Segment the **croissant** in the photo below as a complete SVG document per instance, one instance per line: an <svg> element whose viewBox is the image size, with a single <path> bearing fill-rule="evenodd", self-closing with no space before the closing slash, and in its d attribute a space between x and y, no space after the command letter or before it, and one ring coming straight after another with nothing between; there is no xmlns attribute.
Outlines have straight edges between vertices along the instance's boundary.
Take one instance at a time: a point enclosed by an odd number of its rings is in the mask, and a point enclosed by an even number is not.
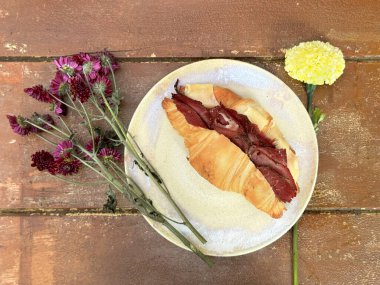
<svg viewBox="0 0 380 285"><path fill-rule="evenodd" d="M221 104L236 111L241 114L246 115L251 122L256 124L265 135L275 141L276 148L282 149L286 149L288 167L295 181L297 181L299 176L299 171L298 160L294 151L284 138L270 114L265 111L257 102L252 99L246 98L242 98L230 90L226 88L215 86L212 84L189 84L179 88L180 93L185 95L193 99L201 101L205 107L214 107Z"/></svg>
<svg viewBox="0 0 380 285"><path fill-rule="evenodd" d="M286 209L284 201L289 201L296 194L287 195L275 192L277 187L272 187L270 183L275 186L277 182L288 179L281 178L277 172L269 169L269 165L261 165L262 157L261 151L272 157L275 162L269 161L275 169L292 180L296 181L298 177L298 163L294 152L284 139L268 113L254 101L250 99L243 99L229 90L209 84L193 84L179 87L175 86L178 93L183 95L174 94L173 99L165 98L162 103L171 124L184 139L185 145L189 152L188 160L194 169L204 178L221 190L239 193L243 196L257 208L265 212L274 218L280 218ZM253 145L247 143L248 138L242 131L241 123L245 120L247 125L253 123L257 125L258 130L253 129L261 144ZM223 121L222 125L214 124L213 117ZM278 152L268 147L268 145L279 148ZM287 160L289 171L283 164ZM258 162L258 167L253 162ZM232 110L222 108L228 107Z"/></svg>

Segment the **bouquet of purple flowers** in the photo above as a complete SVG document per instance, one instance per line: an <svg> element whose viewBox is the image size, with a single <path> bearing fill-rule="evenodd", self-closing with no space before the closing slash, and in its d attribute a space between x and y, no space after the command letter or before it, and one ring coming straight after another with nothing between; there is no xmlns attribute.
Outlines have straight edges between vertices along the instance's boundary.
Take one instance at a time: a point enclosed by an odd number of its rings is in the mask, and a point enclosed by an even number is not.
<svg viewBox="0 0 380 285"><path fill-rule="evenodd" d="M38 85L24 89L25 93L37 100L49 104L51 113L44 114L34 113L29 117L11 115L7 115L11 127L15 133L24 136L31 134L37 136L52 146L53 151L43 150L38 151L32 155L32 166L41 171L45 171L57 178L72 183L81 184L68 176L76 175L83 166L94 172L97 180L101 179L109 185L108 200L104 207L108 210L115 211L116 203L115 191L119 191L144 215L157 222L161 223L179 238L183 244L205 261L208 265L212 266L212 261L192 244L183 234L176 229L175 224L185 225L203 243L207 242L198 231L192 225L172 198L168 189L158 173L141 152L133 137L127 130L118 117L121 98L116 83L114 72L120 67L112 53L105 51L97 53L81 53L64 57L54 60L57 71L48 88ZM121 147L127 150L133 157L138 166L153 182L169 201L182 221L177 221L162 214L155 207L153 201L149 199L138 185L122 168L121 164L122 160ZM69 125L67 118L72 113L79 115L80 121ZM99 126L106 126L110 129L105 130Z"/></svg>

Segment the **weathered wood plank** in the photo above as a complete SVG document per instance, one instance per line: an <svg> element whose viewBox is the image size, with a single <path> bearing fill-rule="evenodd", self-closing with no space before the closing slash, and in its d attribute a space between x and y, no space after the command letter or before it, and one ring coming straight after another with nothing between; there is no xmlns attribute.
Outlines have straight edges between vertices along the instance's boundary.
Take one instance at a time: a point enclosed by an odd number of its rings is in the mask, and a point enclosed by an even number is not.
<svg viewBox="0 0 380 285"><path fill-rule="evenodd" d="M22 252L20 241L20 218L16 218L0 217L0 285L9 285L20 284L19 280L20 266L20 260Z"/></svg>
<svg viewBox="0 0 380 285"><path fill-rule="evenodd" d="M380 21L378 17L380 2L375 0L365 1L308 1L304 0L294 1L251 1L247 0L231 1L223 0L203 1L199 0L178 2L174 0L156 1L134 1L118 0L105 3L97 1L43 1L39 0L32 3L22 1L3 1L0 11L0 56L43 56L75 53L79 50L96 50L107 48L114 50L124 50L119 55L130 57L200 57L229 56L233 57L282 56L282 49L291 47L301 41L312 40L323 40L328 41L341 48L347 57L380 55Z"/></svg>
<svg viewBox="0 0 380 285"><path fill-rule="evenodd" d="M327 120L321 125L319 135L320 159L319 176L315 192L309 208L379 208L380 202L378 191L380 187L380 178L377 174L380 170L380 147L378 143L380 136L379 116L380 112L380 92L377 87L380 82L380 62L348 62L344 75L332 86L317 87L315 101L327 114ZM4 115L11 112L29 115L32 109L41 110L46 107L23 94L23 88L39 83L47 83L53 72L52 63L0 63L0 119L2 128L0 130L0 142L2 146L0 150L0 208L29 207L37 208L46 207L101 207L104 202L104 188L70 186L56 181L47 175L40 173L29 166L30 155L40 148L40 142L34 137L22 138L12 133L8 126ZM118 75L121 88L125 99L122 109L122 115L127 123L130 119L136 107L146 92L164 75L186 63L123 63ZM255 63L283 79L304 102L305 96L302 85L288 77L281 61L260 61Z"/></svg>
<svg viewBox="0 0 380 285"><path fill-rule="evenodd" d="M380 205L380 179L378 175L380 171L380 124L380 93L376 86L380 83L380 63L364 63L348 64L345 74L333 87L324 86L316 94L316 103L327 112L327 117L320 130L319 136L320 154L319 178L313 200L313 206L342 207L347 204L360 208L365 205L379 209Z"/></svg>
<svg viewBox="0 0 380 285"><path fill-rule="evenodd" d="M0 284L147 284L151 283L158 284L291 284L291 238L289 233L273 244L262 250L245 256L230 258L217 258L215 267L210 269L190 253L176 247L162 238L139 216L108 217L90 216L75 216L71 217L0 217ZM335 214L327 215L323 214L315 215L304 215L301 221L299 230L300 284L375 284L380 277L380 269L379 218L378 214L347 215Z"/></svg>
<svg viewBox="0 0 380 285"><path fill-rule="evenodd" d="M72 217L0 217L0 284L253 284L291 284L291 243L289 234L268 247L253 254L230 258L215 258L216 266L210 269L194 255L173 245L157 234L140 216L114 217L76 216Z"/></svg>
<svg viewBox="0 0 380 285"><path fill-rule="evenodd" d="M306 284L310 285L315 284L345 284L349 285L364 284L378 284L380 279L380 231L379 214L345 215L341 214L335 215L319 214L321 215L305 215L301 220L299 231L299 252L300 284Z"/></svg>

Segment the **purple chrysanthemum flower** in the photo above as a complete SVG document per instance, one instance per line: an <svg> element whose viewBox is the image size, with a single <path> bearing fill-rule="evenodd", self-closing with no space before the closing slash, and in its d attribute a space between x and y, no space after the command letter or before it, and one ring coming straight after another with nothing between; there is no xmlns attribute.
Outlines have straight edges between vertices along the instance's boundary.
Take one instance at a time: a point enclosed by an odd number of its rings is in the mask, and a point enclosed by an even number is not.
<svg viewBox="0 0 380 285"><path fill-rule="evenodd" d="M111 66L113 71L117 70L120 67L115 58L110 52L106 51L99 53L99 57L102 69L101 67L101 70L102 74L107 75L111 72L111 70L110 68Z"/></svg>
<svg viewBox="0 0 380 285"><path fill-rule="evenodd" d="M50 86L50 92L57 97L60 97L66 94L69 90L69 85L66 78L65 78L61 72L57 71L55 76L53 80L51 81Z"/></svg>
<svg viewBox="0 0 380 285"><path fill-rule="evenodd" d="M80 71L81 70L81 66L75 61L72 58L68 57L60 57L59 59L54 60L54 62L58 70L62 72L64 78L66 79L70 78L74 76L76 71Z"/></svg>
<svg viewBox="0 0 380 285"><path fill-rule="evenodd" d="M69 80L71 95L73 96L73 100L75 101L77 97L79 99L81 103L85 103L89 98L91 94L88 86L84 80L80 75L78 75Z"/></svg>
<svg viewBox="0 0 380 285"><path fill-rule="evenodd" d="M103 157L105 159L110 160L119 161L121 160L121 156L120 151L119 153L116 149L106 148L102 148L99 153L99 156Z"/></svg>
<svg viewBox="0 0 380 285"><path fill-rule="evenodd" d="M72 141L66 140L61 142L57 145L57 146L53 154L56 159L64 157L71 154L72 151L73 153L74 147Z"/></svg>
<svg viewBox="0 0 380 285"><path fill-rule="evenodd" d="M95 94L101 96L102 94L106 96L108 96L112 94L112 85L110 80L105 76L98 76L92 85L93 90Z"/></svg>
<svg viewBox="0 0 380 285"><path fill-rule="evenodd" d="M86 53L81 52L72 56L72 60L76 62L77 64L78 62L78 65L82 66L82 65L84 61L83 56Z"/></svg>
<svg viewBox="0 0 380 285"><path fill-rule="evenodd" d="M18 134L23 136L27 135L32 131L32 127L31 125L27 123L25 118L21 116L7 115L7 118L11 127L13 131L14 132Z"/></svg>
<svg viewBox="0 0 380 285"><path fill-rule="evenodd" d="M64 116L67 114L67 106L65 105L59 101L56 101L53 103L52 110L54 110L55 114L61 116L61 115ZM63 98L59 99L62 101L63 101Z"/></svg>
<svg viewBox="0 0 380 285"><path fill-rule="evenodd" d="M86 143L85 147L87 151L92 152L94 148L94 144L95 142L95 148L98 148L100 141L100 136L98 136L94 138L94 142L93 144L93 140L91 139Z"/></svg>
<svg viewBox="0 0 380 285"><path fill-rule="evenodd" d="M37 86L32 86L34 87L24 89L24 92L28 94L30 96L39 101L44 102L50 103L53 102L53 98L50 96L49 92L45 89L44 89L42 85L35 85Z"/></svg>
<svg viewBox="0 0 380 285"><path fill-rule="evenodd" d="M50 85L50 89L49 89L52 95L53 99L53 103L52 110L54 110L55 114L60 115L66 115L67 111L67 107L61 102L59 102L64 100L63 96L67 94L70 90L70 86L69 84L60 71L57 71L55 77L51 82Z"/></svg>
<svg viewBox="0 0 380 285"><path fill-rule="evenodd" d="M31 116L31 118L30 120L35 124L47 130L53 129L52 128L50 125L55 125L55 123L53 119L49 114L45 114L41 115L36 112ZM31 132L40 132L41 130L37 128L32 126Z"/></svg>
<svg viewBox="0 0 380 285"><path fill-rule="evenodd" d="M35 153L31 156L32 160L32 164L31 165L32 167L36 167L39 171L48 170L51 174L55 174L56 171L54 158L52 154L44 150L42 150Z"/></svg>
<svg viewBox="0 0 380 285"><path fill-rule="evenodd" d="M58 144L56 149L53 154L53 155L55 159L55 167L56 173L64 175L70 175L78 172L79 168L81 164L79 160L72 156L75 150L72 141L66 140Z"/></svg>
<svg viewBox="0 0 380 285"><path fill-rule="evenodd" d="M74 174L78 172L80 167L81 163L80 161L72 157L70 156L72 155L68 155L65 157L58 158L55 162L56 173L60 174L65 176Z"/></svg>
<svg viewBox="0 0 380 285"><path fill-rule="evenodd" d="M101 68L101 64L99 58L92 56L88 54L81 54L83 61L82 66L82 70L83 74L89 78L90 80L94 80L98 75L99 71Z"/></svg>

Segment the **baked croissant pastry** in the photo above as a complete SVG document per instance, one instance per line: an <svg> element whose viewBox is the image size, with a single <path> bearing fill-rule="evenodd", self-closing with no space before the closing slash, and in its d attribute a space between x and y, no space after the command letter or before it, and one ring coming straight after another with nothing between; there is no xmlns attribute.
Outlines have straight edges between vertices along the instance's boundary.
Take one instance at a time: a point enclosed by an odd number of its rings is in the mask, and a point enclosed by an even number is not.
<svg viewBox="0 0 380 285"><path fill-rule="evenodd" d="M197 84L178 86L178 80L175 86L177 94L173 94L172 99L166 98L161 102L171 124L184 139L185 145L189 152L188 159L193 168L203 177L219 189L241 194L257 208L265 212L275 219L281 217L285 209L285 202L289 202L297 195L298 164L295 152L285 140L268 113L252 99L243 99L228 89L208 84Z"/></svg>

